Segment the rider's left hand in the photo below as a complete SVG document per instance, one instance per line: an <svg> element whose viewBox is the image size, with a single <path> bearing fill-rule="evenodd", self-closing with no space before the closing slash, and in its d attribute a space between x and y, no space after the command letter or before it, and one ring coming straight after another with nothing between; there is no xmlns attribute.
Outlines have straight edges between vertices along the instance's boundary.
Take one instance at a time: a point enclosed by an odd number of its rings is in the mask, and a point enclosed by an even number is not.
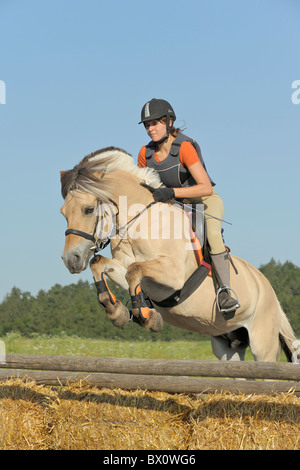
<svg viewBox="0 0 300 470"><path fill-rule="evenodd" d="M175 198L174 188L157 188L153 193L153 197L156 202L166 202L170 200Z"/></svg>

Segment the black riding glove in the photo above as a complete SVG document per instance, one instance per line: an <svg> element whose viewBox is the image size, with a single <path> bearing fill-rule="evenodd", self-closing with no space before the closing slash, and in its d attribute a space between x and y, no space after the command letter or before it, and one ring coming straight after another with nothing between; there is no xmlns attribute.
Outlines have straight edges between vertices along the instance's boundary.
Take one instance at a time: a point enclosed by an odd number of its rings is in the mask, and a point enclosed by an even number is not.
<svg viewBox="0 0 300 470"><path fill-rule="evenodd" d="M170 200L171 199L175 198L174 188L157 188L153 193L153 197L156 202L166 202Z"/></svg>

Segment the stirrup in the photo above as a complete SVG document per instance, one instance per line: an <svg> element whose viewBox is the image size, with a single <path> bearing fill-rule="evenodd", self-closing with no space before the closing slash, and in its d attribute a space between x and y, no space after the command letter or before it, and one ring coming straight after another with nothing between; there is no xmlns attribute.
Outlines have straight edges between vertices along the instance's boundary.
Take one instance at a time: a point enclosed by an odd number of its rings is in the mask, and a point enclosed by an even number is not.
<svg viewBox="0 0 300 470"><path fill-rule="evenodd" d="M150 300L144 293L141 288L139 284L138 284L135 289L135 295L131 295L132 308L134 309L138 309L139 311L139 318L143 321L145 321L148 317L150 313L150 308L152 308L152 304Z"/></svg>
<svg viewBox="0 0 300 470"><path fill-rule="evenodd" d="M221 313L229 313L234 312L238 307L239 309L240 305L237 294L236 293L230 286L222 286L224 287L219 287L217 292L216 295L216 302L218 309ZM228 291L232 291L235 297L236 303L237 301L236 305L230 308L222 308L220 307L219 298L220 293L222 292L225 291L228 293Z"/></svg>

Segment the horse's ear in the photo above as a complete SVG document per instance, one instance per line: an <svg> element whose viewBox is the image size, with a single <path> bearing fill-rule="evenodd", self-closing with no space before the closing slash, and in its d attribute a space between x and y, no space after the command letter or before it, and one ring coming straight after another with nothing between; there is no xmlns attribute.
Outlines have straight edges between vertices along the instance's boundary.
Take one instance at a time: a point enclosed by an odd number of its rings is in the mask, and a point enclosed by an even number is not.
<svg viewBox="0 0 300 470"><path fill-rule="evenodd" d="M63 177L66 172L67 171L60 171L60 179L62 180Z"/></svg>

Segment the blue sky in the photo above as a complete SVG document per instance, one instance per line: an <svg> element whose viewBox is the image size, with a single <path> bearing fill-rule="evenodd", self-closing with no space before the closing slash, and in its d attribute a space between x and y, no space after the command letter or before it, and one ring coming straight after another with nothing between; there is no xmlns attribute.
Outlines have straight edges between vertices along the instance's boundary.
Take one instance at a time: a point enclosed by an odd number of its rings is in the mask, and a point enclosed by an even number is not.
<svg viewBox="0 0 300 470"><path fill-rule="evenodd" d="M225 227L225 240L233 252L258 267L273 258L282 262L289 260L300 266L299 243L299 208L300 104L292 103L292 83L300 78L299 56L300 36L300 4L298 0L191 0L185 1L95 0L0 0L0 78L6 85L5 104L0 104L1 210L1 226L0 235L1 259L0 300L15 286L35 294L41 289L48 289L56 283L64 285L82 279L93 280L89 270L79 275L71 275L61 261L66 224L59 211L63 202L60 193L59 170L72 168L84 155L110 144L124 148L136 158L140 147L149 140L144 130L139 124L141 106L152 97L168 99L172 104L178 117L178 125L186 128L185 132L199 142L209 173L217 183L216 189L224 200L225 218L234 225Z"/></svg>

